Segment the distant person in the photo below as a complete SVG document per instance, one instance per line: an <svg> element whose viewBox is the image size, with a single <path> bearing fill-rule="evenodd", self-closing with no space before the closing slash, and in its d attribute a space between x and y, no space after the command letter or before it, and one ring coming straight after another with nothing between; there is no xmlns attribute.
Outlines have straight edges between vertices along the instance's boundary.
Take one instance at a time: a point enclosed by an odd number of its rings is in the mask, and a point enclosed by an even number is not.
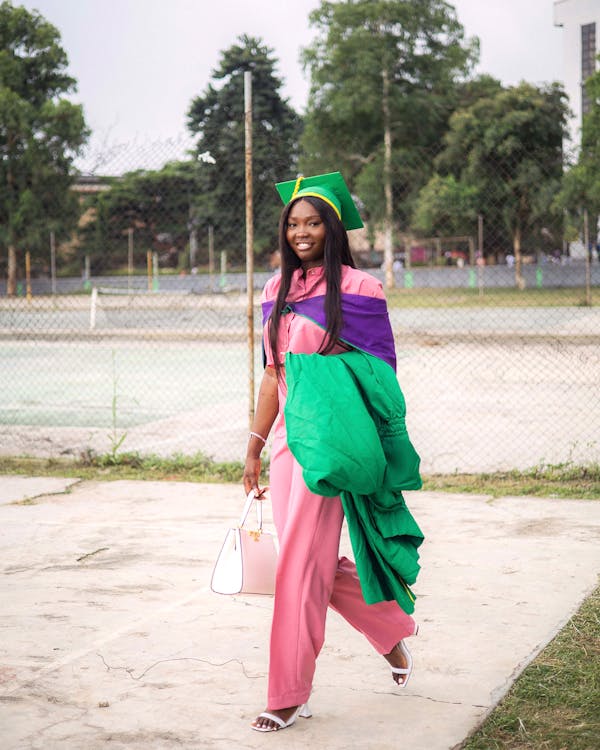
<svg viewBox="0 0 600 750"><path fill-rule="evenodd" d="M360 216L340 173L334 173L277 184L284 206L280 221L281 274L268 280L262 296L266 364L248 444L243 480L245 492L261 496L261 451L275 422L270 465L270 493L280 546L271 634L267 707L250 725L257 731L272 732L292 726L298 718L311 716L308 706L317 659L323 643L327 607L337 611L372 644L388 663L397 686L406 687L414 665L405 640L418 632L412 616L414 597L409 587L417 573L417 549L424 537L407 511L400 490L420 488L419 459L405 432L403 401L396 378L394 342L381 283L371 275L357 269L349 249L347 230L363 226ZM338 553L344 513L352 536L364 528L373 555L356 555L356 564ZM355 454L373 448L381 458L381 479L367 492L374 463L364 461L364 476L357 476ZM378 421L385 435L376 437L376 423L359 415L386 410L387 418ZM386 538L367 520L371 515L386 524ZM404 560L404 566L388 569L390 559Z"/></svg>
<svg viewBox="0 0 600 750"><path fill-rule="evenodd" d="M508 253L506 257L506 263L509 268L513 268L515 264L515 257L512 253Z"/></svg>

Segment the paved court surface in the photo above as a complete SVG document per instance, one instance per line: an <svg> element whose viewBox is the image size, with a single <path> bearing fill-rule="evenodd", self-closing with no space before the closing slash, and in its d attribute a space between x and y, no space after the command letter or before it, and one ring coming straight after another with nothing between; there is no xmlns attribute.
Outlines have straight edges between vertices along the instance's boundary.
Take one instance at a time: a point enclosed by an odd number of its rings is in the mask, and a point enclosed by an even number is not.
<svg viewBox="0 0 600 750"><path fill-rule="evenodd" d="M243 345L171 344L142 343L112 351L110 344L68 344L57 342L20 342L4 345L0 366L0 382L6 383L0 408L0 456L78 457L91 451L104 455L123 436L121 451L168 456L201 452L218 461L242 460L246 449L248 422L248 386L246 355ZM573 461L576 465L596 461L600 451L600 337L595 344L521 343L441 343L398 346L398 378L407 402L407 425L413 443L423 459L423 472L489 472ZM116 380L110 375L114 353L118 371ZM114 386L119 391L115 410L111 410ZM262 370L257 364L256 385Z"/></svg>
<svg viewBox="0 0 600 750"><path fill-rule="evenodd" d="M0 476L1 624L0 657L0 746L3 750L160 749L178 748L228 750L233 747L261 748L273 740L279 748L303 748L393 750L402 745L417 750L443 750L456 747L494 706L516 676L565 623L596 583L600 564L600 503L526 498L500 498L424 492L407 493L408 500L427 537L422 556L423 569L417 585L419 636L410 642L416 669L406 691L395 690L384 660L333 613L329 614L326 644L320 656L311 704L314 716L273 738L250 731L249 722L264 706L270 597L220 597L209 592L209 573L227 525L236 519L243 500L238 486L163 482L96 482Z"/></svg>

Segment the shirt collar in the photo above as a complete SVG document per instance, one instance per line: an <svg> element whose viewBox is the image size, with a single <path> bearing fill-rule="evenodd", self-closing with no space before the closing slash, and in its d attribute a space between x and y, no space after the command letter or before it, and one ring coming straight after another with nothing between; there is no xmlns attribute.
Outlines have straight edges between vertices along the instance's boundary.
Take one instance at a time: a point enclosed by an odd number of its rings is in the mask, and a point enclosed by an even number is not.
<svg viewBox="0 0 600 750"><path fill-rule="evenodd" d="M324 266L323 265L308 269L306 273L306 280L314 280L323 276L324 272ZM292 278L295 282L302 280L303 270L301 267L294 270Z"/></svg>

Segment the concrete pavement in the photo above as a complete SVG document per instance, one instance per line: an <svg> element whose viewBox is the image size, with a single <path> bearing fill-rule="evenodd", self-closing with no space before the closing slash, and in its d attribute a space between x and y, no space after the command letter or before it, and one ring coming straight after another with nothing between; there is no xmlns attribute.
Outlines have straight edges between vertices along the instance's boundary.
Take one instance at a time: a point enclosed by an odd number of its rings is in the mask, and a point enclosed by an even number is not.
<svg viewBox="0 0 600 750"><path fill-rule="evenodd" d="M270 597L222 597L209 592L210 571L228 525L236 521L243 499L239 486L166 482L82 482L44 478L0 477L0 547L2 551L0 630L0 747L4 750L60 750L205 748L224 750L233 747L257 748L274 741L281 748L301 748L392 750L401 745L417 750L445 750L456 747L495 705L517 675L564 624L595 585L600 567L600 503L526 498L505 498L425 492L407 493L407 499L427 538L422 550L423 569L416 588L419 636L410 642L416 668L406 691L395 690L384 660L334 613L329 613L326 643L319 660L311 704L314 716L273 737L250 731L249 722L265 705ZM344 535L341 548L348 553L348 540Z"/></svg>

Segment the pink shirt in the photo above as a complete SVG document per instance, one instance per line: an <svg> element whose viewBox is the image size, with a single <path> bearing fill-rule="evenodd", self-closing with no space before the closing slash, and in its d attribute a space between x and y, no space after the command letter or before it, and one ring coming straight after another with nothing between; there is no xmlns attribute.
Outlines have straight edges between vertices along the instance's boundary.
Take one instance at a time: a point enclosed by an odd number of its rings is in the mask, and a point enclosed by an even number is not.
<svg viewBox="0 0 600 750"><path fill-rule="evenodd" d="M282 363L286 352L299 353L315 353L322 347L324 336L324 330L311 320L290 311L281 317L278 337L280 360ZM304 279L302 268L297 269L293 274L289 292L287 297L288 301L297 301L326 294L326 282L324 276L324 268L320 266L308 270ZM357 294L379 298L385 298L381 282L366 272L343 265L341 279L341 292L347 294ZM261 302L275 300L280 286L281 277L279 274L268 281L263 291ZM268 338L268 322L264 330L264 341L267 365L274 366L274 359ZM331 352L336 353L346 350L338 344Z"/></svg>

